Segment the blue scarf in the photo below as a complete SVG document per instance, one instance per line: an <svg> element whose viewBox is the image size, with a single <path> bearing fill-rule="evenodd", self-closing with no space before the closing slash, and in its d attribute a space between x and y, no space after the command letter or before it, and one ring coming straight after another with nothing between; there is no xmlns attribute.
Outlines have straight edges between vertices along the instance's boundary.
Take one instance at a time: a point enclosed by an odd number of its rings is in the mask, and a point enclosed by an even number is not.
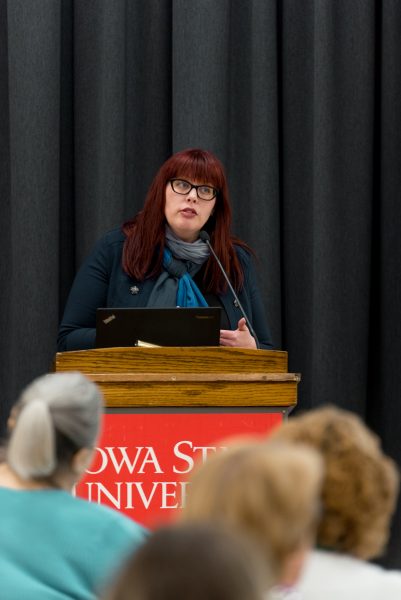
<svg viewBox="0 0 401 600"><path fill-rule="evenodd" d="M176 305L180 307L207 307L208 305L204 297L190 274L186 269L184 263L173 258L171 251L167 248L165 248L163 256L163 266L170 275L178 278L178 284L176 296ZM177 269L177 265L179 265L179 269Z"/></svg>
<svg viewBox="0 0 401 600"><path fill-rule="evenodd" d="M166 245L163 255L163 271L158 278L148 300L147 306L164 307L207 307L208 305L204 297L192 277L197 273L210 254L206 244L200 240L191 244L180 240L167 225L166 228ZM175 253L173 258L171 249Z"/></svg>

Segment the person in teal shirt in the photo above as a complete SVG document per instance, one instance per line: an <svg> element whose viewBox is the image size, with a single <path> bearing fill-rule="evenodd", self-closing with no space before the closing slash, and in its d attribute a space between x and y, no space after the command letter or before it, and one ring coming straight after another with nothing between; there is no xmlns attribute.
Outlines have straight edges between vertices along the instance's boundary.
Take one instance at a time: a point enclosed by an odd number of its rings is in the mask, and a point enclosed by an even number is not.
<svg viewBox="0 0 401 600"><path fill-rule="evenodd" d="M110 582L127 557L139 547L148 535L144 528L111 508L91 503L73 496L72 489L90 463L98 434L103 408L102 397L98 387L79 373L57 373L39 378L26 388L13 410L10 420L10 437L6 452L6 461L0 465L0 596L9 600L60 600L70 598L81 600L96 599Z"/></svg>

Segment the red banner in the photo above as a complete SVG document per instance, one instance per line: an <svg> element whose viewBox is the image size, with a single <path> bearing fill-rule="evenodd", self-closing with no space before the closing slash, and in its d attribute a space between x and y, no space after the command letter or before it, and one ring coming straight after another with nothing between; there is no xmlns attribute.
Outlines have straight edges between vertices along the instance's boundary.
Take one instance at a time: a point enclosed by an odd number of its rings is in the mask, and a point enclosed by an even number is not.
<svg viewBox="0 0 401 600"><path fill-rule="evenodd" d="M222 440L232 436L247 435L263 435L282 420L282 413L222 413L106 414L104 418L103 431L92 466L76 489L76 494L91 501L111 506L150 528L167 521L185 504L186 480L198 461L206 461L210 455L221 450L224 446Z"/></svg>

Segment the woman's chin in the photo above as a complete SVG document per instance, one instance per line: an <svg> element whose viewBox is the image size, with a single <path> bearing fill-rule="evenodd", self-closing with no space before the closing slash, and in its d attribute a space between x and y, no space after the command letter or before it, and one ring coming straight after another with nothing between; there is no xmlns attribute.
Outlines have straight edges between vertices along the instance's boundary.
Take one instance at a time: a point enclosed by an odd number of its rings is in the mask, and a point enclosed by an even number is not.
<svg viewBox="0 0 401 600"><path fill-rule="evenodd" d="M190 228L192 229L184 228L175 228L170 225L170 227L176 236L181 239L181 240L186 242L191 243L195 241L199 238L199 234L200 230L196 228Z"/></svg>

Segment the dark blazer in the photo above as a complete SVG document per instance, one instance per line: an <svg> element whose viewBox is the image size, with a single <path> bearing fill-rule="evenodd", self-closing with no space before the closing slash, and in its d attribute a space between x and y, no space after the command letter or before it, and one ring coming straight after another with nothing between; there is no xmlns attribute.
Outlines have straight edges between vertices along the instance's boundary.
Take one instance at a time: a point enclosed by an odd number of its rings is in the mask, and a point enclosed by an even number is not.
<svg viewBox="0 0 401 600"><path fill-rule="evenodd" d="M145 307L156 280L155 278L137 282L122 270L122 253L125 236L119 228L110 232L100 239L91 254L84 263L77 274L68 298L58 336L58 351L95 348L96 324L96 309L100 307ZM258 288L250 254L240 247L235 248L244 272L244 285L238 296L258 338L260 347L266 349L273 347L265 316L263 304ZM231 329L235 330L242 315L233 298L231 292L228 290L219 297L227 314Z"/></svg>

